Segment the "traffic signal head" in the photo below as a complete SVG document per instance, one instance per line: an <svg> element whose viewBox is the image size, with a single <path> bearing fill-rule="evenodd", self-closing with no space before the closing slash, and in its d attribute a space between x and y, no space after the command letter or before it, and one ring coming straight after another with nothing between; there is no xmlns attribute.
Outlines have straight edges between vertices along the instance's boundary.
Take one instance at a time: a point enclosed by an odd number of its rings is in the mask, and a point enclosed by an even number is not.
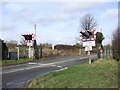
<svg viewBox="0 0 120 90"><path fill-rule="evenodd" d="M85 33L81 32L80 32L83 36L84 39L88 39L89 37L88 33L84 32Z"/></svg>
<svg viewBox="0 0 120 90"><path fill-rule="evenodd" d="M93 35L93 33L89 31L86 31L90 34L88 35Z"/></svg>
<svg viewBox="0 0 120 90"><path fill-rule="evenodd" d="M22 35L25 39L26 40L32 40L32 35Z"/></svg>
<svg viewBox="0 0 120 90"><path fill-rule="evenodd" d="M95 40L96 37L94 37L95 35L95 31L97 30L87 30L83 31L80 31L81 34L83 34L79 36L82 37L81 41L84 41Z"/></svg>

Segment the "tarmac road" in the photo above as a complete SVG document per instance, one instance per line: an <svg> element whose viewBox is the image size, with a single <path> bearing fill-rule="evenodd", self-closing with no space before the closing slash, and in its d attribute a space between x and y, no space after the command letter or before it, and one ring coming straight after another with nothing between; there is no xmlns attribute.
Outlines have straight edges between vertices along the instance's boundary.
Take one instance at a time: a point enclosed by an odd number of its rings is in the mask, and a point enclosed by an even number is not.
<svg viewBox="0 0 120 90"><path fill-rule="evenodd" d="M73 57L56 57L46 58L49 60L45 61L33 62L29 62L25 64L21 64L12 66L3 67L2 70L2 88L18 88L22 86L28 82L32 79L34 78L50 72L56 71L63 70L76 65L81 64L88 61L88 57L86 56L77 56ZM97 55L93 55L91 56L92 60L96 60L97 59Z"/></svg>

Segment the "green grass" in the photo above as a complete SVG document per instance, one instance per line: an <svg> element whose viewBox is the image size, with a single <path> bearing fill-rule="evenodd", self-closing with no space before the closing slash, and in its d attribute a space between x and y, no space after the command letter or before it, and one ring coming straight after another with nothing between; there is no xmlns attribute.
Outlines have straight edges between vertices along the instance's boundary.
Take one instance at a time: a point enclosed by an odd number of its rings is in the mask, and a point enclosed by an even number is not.
<svg viewBox="0 0 120 90"><path fill-rule="evenodd" d="M98 60L92 63L93 64L89 64L87 63L78 65L62 71L56 72L52 72L48 74L41 76L38 77L30 81L27 85L23 86L23 88L117 88L118 86L118 62L114 61L115 60L111 60L108 58L102 60Z"/></svg>
<svg viewBox="0 0 120 90"><path fill-rule="evenodd" d="M29 62L33 62L46 60L48 59L44 59L32 60L32 58L23 58L25 59L13 60L2 60L0 63L0 65L5 66L13 65L26 63ZM2 64L1 65L1 63L2 63Z"/></svg>

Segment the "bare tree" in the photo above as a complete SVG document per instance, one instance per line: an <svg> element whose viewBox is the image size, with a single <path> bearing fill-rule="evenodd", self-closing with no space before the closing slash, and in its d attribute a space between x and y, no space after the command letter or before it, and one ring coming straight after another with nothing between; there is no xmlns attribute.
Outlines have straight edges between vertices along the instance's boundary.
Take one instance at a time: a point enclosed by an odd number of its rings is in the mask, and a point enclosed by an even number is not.
<svg viewBox="0 0 120 90"><path fill-rule="evenodd" d="M112 46L113 58L114 59L118 61L120 61L120 28L117 28L113 34Z"/></svg>
<svg viewBox="0 0 120 90"><path fill-rule="evenodd" d="M93 15L88 13L82 17L80 23L80 27L81 25L82 30L91 30L96 28L97 24L97 23Z"/></svg>
<svg viewBox="0 0 120 90"><path fill-rule="evenodd" d="M89 30L96 29L97 25L97 23L93 15L89 13L86 14L81 18L80 23L81 30ZM79 41L80 37L76 36L78 37L75 37L76 40ZM79 43L82 44L82 42Z"/></svg>
<svg viewBox="0 0 120 90"><path fill-rule="evenodd" d="M85 14L81 19L80 22L80 26L82 30L91 30L96 28L97 27L97 23L93 15L89 13ZM78 37L75 37L76 40L79 41L80 37L76 36ZM82 44L81 41L80 44Z"/></svg>
<svg viewBox="0 0 120 90"><path fill-rule="evenodd" d="M81 30L92 30L96 29L97 25L98 25L95 18L92 14L88 13L86 14L81 18L80 23ZM97 37L96 44L97 50L98 58L100 58L99 47L103 48L101 47L103 47L102 42L104 39L103 34L99 32L97 32L97 36L96 39Z"/></svg>

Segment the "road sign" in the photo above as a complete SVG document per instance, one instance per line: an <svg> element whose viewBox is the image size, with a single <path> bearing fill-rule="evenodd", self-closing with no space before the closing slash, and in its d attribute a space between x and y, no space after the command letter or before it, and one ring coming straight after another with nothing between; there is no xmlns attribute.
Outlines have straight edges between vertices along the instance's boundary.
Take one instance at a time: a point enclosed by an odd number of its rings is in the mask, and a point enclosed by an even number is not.
<svg viewBox="0 0 120 90"><path fill-rule="evenodd" d="M92 46L87 46L86 48L85 46L85 51L92 51Z"/></svg>
<svg viewBox="0 0 120 90"><path fill-rule="evenodd" d="M83 42L83 47L94 46L95 46L95 41L85 41L87 42Z"/></svg>
<svg viewBox="0 0 120 90"><path fill-rule="evenodd" d="M27 43L27 46L33 46L33 42L29 42L31 43Z"/></svg>
<svg viewBox="0 0 120 90"><path fill-rule="evenodd" d="M100 52L104 52L104 50L100 50Z"/></svg>

